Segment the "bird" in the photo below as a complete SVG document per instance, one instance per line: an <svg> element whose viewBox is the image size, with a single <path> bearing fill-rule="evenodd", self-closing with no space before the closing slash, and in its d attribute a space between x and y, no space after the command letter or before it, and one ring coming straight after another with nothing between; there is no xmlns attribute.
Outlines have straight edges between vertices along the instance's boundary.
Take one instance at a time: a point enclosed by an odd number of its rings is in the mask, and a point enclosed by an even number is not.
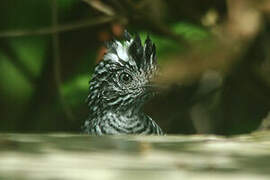
<svg viewBox="0 0 270 180"><path fill-rule="evenodd" d="M143 46L140 37L137 33L134 37L125 30L123 34L123 41L115 40L115 39L106 43L107 51L104 55L102 60L95 67L94 72L90 81L89 92L87 99L89 110L89 115L84 123L83 128L84 133L100 136L103 135L122 135L128 134L151 135L164 135L162 130L150 116L146 115L143 111L143 106L147 100L155 94L155 89L151 82L151 81L157 74L157 61L155 44L153 43L148 34Z"/></svg>

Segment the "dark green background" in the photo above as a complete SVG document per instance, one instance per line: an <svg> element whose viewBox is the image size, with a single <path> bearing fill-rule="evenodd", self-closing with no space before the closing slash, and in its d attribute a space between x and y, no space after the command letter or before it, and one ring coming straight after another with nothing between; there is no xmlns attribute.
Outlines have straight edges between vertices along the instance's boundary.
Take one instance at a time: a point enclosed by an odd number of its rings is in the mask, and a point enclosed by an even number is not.
<svg viewBox="0 0 270 180"><path fill-rule="evenodd" d="M226 2L221 0L191 1L186 0L182 1L176 0L168 1L145 1L146 5L134 9L132 5L143 4L142 1L134 1L130 4L125 1L102 1L108 6L114 9L116 18L112 21L106 22L100 22L100 17L106 17L106 15L83 1L75 0L24 0L1 0L0 7L0 131L7 132L49 132L53 131L80 132L80 127L87 116L88 108L85 101L88 93L88 83L99 53L103 43L100 37L100 32L106 32L111 39L114 35L112 28L113 24L121 24L133 34L139 33L143 40L148 33L156 44L159 63L161 67L165 62L170 60L170 56L185 53L190 49L163 29L168 29L186 41L195 44L204 41L204 46L211 48L211 39L213 35L209 29L201 23L201 19L210 11L216 11L219 16L218 23L225 21L227 16L227 9ZM260 76L257 70L264 62L269 62L268 50L270 38L268 22L266 19L264 29L260 32L242 56L240 61L233 67L229 73L222 77L222 85L212 93L206 95L200 92L200 85L199 80L179 88L173 88L167 93L159 96L146 106L146 110L161 126L168 133L194 133L198 132L190 116L192 108L198 104L203 106L208 115L208 121L201 124L211 127L206 133L229 134L247 133L256 129L268 112L270 105L269 101L270 93L269 85L265 79L269 79L270 75ZM67 24L75 24L81 21L94 23L84 27L58 32L59 45L55 46L54 37L55 33L31 33L53 27L53 21L55 9L57 10L57 24L61 26ZM58 54L60 61L55 61ZM60 83L56 80L60 76ZM29 32L20 34L15 33Z"/></svg>

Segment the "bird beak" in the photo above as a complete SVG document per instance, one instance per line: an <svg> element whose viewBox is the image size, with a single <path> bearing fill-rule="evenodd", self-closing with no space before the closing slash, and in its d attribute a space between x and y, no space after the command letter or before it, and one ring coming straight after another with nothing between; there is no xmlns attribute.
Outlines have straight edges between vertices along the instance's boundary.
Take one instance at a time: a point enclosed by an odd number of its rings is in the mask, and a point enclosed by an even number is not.
<svg viewBox="0 0 270 180"><path fill-rule="evenodd" d="M147 90L148 92L153 93L157 93L161 91L161 86L160 88L157 84L151 83L148 84L144 86Z"/></svg>

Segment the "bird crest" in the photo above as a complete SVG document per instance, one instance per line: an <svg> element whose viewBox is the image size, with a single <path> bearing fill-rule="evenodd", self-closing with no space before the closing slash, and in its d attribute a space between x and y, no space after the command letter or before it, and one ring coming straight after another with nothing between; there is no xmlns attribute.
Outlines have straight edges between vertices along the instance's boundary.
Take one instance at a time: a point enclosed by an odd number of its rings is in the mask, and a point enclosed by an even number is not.
<svg viewBox="0 0 270 180"><path fill-rule="evenodd" d="M154 43L153 43L148 35L143 46L140 37L137 33L134 38L125 30L124 33L123 38L124 36L124 41L122 44L120 41L114 40L107 43L106 42L106 46L108 50L106 54L104 56L104 60L114 61L114 62L122 64L125 63L135 66L139 69L141 69L146 72L151 72L155 70L156 68L157 63L156 56L156 48Z"/></svg>

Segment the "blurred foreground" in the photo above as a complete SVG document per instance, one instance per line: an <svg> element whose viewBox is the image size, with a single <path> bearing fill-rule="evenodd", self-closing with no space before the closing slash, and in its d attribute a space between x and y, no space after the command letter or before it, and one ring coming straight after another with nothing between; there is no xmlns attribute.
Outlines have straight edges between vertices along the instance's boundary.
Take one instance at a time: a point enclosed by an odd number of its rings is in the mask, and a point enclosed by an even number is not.
<svg viewBox="0 0 270 180"><path fill-rule="evenodd" d="M256 134L238 136L227 138L220 136L206 136L202 135L184 136L166 136L162 137L152 136L113 136L95 137L67 134L1 134L0 139L0 179L10 180L25 179L29 180L60 179L70 180L74 179L97 180L138 180L150 179L171 180L187 179L192 180L210 180L208 179L223 180L227 179L236 180L268 180L270 177L270 132L261 132Z"/></svg>

